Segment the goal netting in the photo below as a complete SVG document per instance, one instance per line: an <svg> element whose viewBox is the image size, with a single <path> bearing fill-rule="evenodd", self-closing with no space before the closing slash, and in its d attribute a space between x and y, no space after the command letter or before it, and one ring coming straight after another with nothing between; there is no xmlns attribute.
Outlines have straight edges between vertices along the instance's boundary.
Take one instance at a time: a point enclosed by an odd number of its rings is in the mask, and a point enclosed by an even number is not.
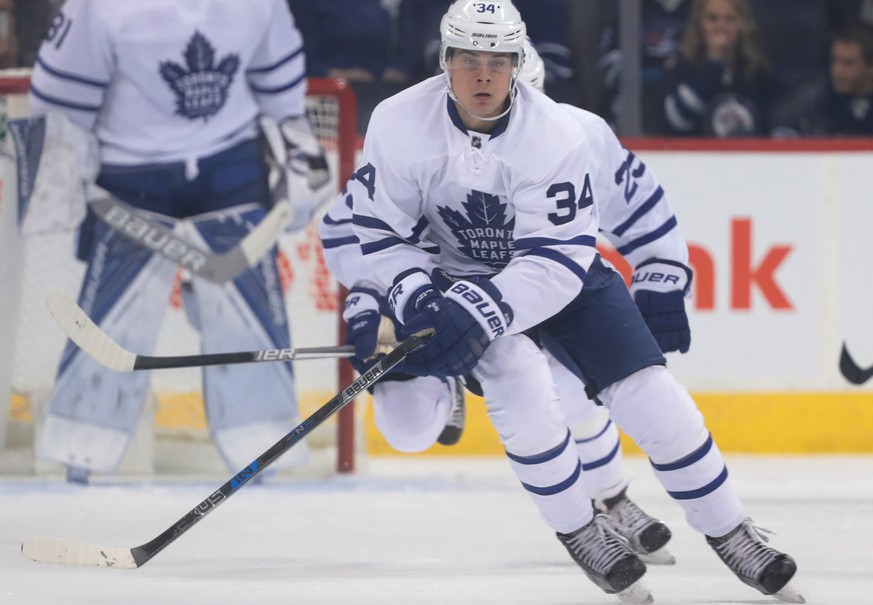
<svg viewBox="0 0 873 605"><path fill-rule="evenodd" d="M66 338L51 318L44 303L49 293L59 288L76 298L85 266L73 257L75 232L20 238L15 227L14 169L6 157L0 179L0 331L0 470L1 474L60 473L61 466L34 459L34 446ZM134 441L119 472L144 474L227 472L209 438L203 404L199 369L152 371L153 400L147 403ZM279 262L295 348L339 344L341 291L324 264L315 221L306 230L280 238ZM337 176L337 191L354 167L356 129L355 100L352 90L340 80L310 79L306 108ZM326 474L354 470L356 454L360 455L363 439L355 439L361 425L351 405L307 438L312 464L293 472ZM296 386L303 419L323 404L354 377L347 362L334 360L299 361L295 366ZM186 319L179 292L179 273L155 355L182 355L199 353L199 338ZM27 115L28 72L22 70L0 71L0 136L6 137L5 119Z"/></svg>

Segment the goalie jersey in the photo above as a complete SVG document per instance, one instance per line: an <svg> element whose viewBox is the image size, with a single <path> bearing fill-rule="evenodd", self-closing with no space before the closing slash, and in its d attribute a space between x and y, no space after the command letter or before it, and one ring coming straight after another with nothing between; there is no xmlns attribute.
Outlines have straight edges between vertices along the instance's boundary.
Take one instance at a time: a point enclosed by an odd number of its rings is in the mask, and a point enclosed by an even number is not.
<svg viewBox="0 0 873 605"><path fill-rule="evenodd" d="M595 254L596 236L601 229L633 265L653 255L687 262L687 249L669 205L661 202L664 193L649 171L619 143L604 121L586 112L578 115L521 82L511 110L489 135L466 130L445 90L445 80L438 75L397 95L379 105L371 118L361 162L347 189L354 201L354 228L364 256L382 287L389 286L397 275L415 266L429 272L437 265L455 275L495 275L492 280L516 315L508 332L521 332L558 312L578 294Z"/></svg>
<svg viewBox="0 0 873 605"><path fill-rule="evenodd" d="M283 0L68 0L56 17L41 50L33 73L30 100L32 114L61 111L82 127L95 131L101 145L103 163L129 165L183 161L190 162L256 136L259 113L278 119L303 115L306 88L303 41ZM252 5L266 5L255 11Z"/></svg>

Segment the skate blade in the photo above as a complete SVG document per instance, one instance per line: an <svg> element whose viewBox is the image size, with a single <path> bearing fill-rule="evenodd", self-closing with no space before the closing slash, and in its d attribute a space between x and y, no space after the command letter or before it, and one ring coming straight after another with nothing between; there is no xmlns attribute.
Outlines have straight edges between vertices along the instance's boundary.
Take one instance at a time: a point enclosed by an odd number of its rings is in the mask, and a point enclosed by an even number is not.
<svg viewBox="0 0 873 605"><path fill-rule="evenodd" d="M641 561L648 565L674 565L676 561L673 555L668 551L666 547L663 547L650 553L635 553Z"/></svg>
<svg viewBox="0 0 873 605"><path fill-rule="evenodd" d="M624 603L642 605L646 605L654 603L653 596L645 583L640 579L629 587L617 593L618 598Z"/></svg>
<svg viewBox="0 0 873 605"><path fill-rule="evenodd" d="M789 582L780 590L773 594L773 596L782 601L793 603L806 603L805 599L799 592L792 582Z"/></svg>

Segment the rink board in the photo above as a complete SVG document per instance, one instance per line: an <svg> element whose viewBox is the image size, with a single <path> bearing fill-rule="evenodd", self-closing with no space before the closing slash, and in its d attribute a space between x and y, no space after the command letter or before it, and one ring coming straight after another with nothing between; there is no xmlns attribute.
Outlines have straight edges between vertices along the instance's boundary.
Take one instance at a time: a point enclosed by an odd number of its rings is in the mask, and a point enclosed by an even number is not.
<svg viewBox="0 0 873 605"><path fill-rule="evenodd" d="M860 387L850 385L838 372L839 351L845 341L860 367L873 366L873 284L870 279L873 244L867 230L873 222L868 176L873 160L873 143L863 140L852 142L774 142L705 144L671 141L669 151L648 141L632 146L647 168L656 172L676 212L690 249L695 278L689 310L693 345L688 355L669 354L669 368L696 399L722 449L734 452L789 453L873 453L873 380ZM434 447L428 454L462 455L499 453L502 449L480 401L471 396L468 426L460 445L452 448ZM179 394L164 392L155 418L159 429L206 427L199 396L187 397L188 405L178 405ZM371 406L363 404L369 454L380 455L392 452L373 426ZM302 394L304 413L312 411L334 394L322 391ZM30 422L28 407L12 402L12 422ZM310 365L300 375L312 375ZM602 253L612 256L607 246Z"/></svg>
<svg viewBox="0 0 873 605"><path fill-rule="evenodd" d="M689 312L693 343L688 355L668 354L668 367L695 398L721 448L733 452L768 453L873 453L873 379L861 387L849 384L837 368L844 341L859 367L873 366L873 241L869 234L873 210L868 178L873 161L873 140L758 141L642 140L625 142L649 170L654 170L665 190L687 241L695 277ZM481 453L501 452L499 441L481 406L472 397L467 432L455 448L434 447L428 454ZM391 451L374 427L371 410L367 411L367 433L370 454L387 454ZM626 274L627 270L608 247L601 249ZM630 443L627 451L639 451Z"/></svg>
<svg viewBox="0 0 873 605"><path fill-rule="evenodd" d="M821 393L691 393L705 417L708 427L724 452L738 453L807 454L873 454L873 393ZM421 455L449 456L492 455L501 454L503 450L497 435L488 418L482 398L467 394L468 412L466 429L460 442L451 448L436 444ZM371 405L364 412L368 454L377 456L390 455L408 456L392 449L376 429ZM642 455L641 451L626 435L622 435L624 454Z"/></svg>

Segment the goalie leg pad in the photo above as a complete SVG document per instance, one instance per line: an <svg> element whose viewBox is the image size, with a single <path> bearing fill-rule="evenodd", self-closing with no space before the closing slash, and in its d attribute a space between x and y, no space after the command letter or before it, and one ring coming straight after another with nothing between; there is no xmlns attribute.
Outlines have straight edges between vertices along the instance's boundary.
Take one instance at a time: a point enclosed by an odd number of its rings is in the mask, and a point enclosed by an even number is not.
<svg viewBox="0 0 873 605"><path fill-rule="evenodd" d="M209 427L221 455L230 470L242 468L261 453L265 444L277 441L299 422L293 369L290 363L248 364L229 371L219 366L205 368L203 373L205 394L204 400ZM202 324L202 353L215 353L227 351L287 348L291 346L290 331L275 256L267 254L256 267L242 274L231 284L215 284L195 277L191 283L191 295L185 303L196 305L196 313ZM196 244L213 249L235 245L265 213L260 207L244 211L230 210L219 215L197 220L188 237ZM301 464L307 460L306 444L302 443L274 463L276 468Z"/></svg>
<svg viewBox="0 0 873 605"><path fill-rule="evenodd" d="M99 165L99 151L97 139L92 132L72 122L62 113L53 112L46 115L8 121L7 125L17 165L19 203L22 232L27 235L65 231L79 224L85 215L86 201L86 185L94 181Z"/></svg>
<svg viewBox="0 0 873 605"><path fill-rule="evenodd" d="M68 342L48 407L46 422L37 445L37 457L106 473L113 473L121 462L140 417L148 387L148 373L118 373L103 367L72 344ZM112 339L142 351L152 351L165 313L175 270L174 266L163 259L139 248L123 238L115 237L104 227L102 237L97 240L84 281L80 304Z"/></svg>

